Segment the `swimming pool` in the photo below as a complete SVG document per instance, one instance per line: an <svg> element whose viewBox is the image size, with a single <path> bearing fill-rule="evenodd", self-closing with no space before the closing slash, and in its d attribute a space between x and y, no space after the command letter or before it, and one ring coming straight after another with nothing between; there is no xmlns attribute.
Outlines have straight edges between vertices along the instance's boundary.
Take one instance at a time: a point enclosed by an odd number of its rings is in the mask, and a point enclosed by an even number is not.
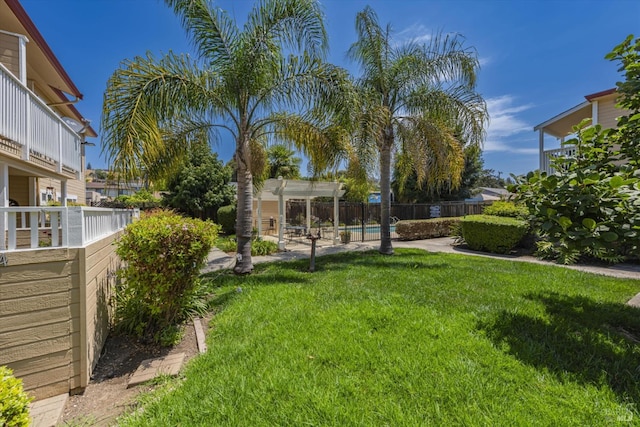
<svg viewBox="0 0 640 427"><path fill-rule="evenodd" d="M346 230L357 233L362 233L362 225L355 225L353 226L340 226L338 231L346 231ZM372 233L380 233L380 225L365 225L365 234ZM395 225L390 225L390 232L395 234Z"/></svg>

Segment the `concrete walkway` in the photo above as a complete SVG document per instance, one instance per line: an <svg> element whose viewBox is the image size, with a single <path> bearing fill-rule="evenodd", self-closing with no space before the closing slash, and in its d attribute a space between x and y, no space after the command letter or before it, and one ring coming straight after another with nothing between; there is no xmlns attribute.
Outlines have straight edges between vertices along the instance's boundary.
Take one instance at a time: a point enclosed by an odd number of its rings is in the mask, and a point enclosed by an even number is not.
<svg viewBox="0 0 640 427"><path fill-rule="evenodd" d="M574 265L565 266L526 255L503 255L478 252L454 246L454 239L449 237L411 241L393 241L393 248L412 248L425 250L429 252L440 252L507 260L518 262L527 262L566 268L614 277L640 280L640 264L620 264L609 266L604 265L600 266ZM310 242L301 239L287 242L287 250L266 256L257 256L252 258L254 264L266 262L300 259L306 259L310 257L311 246ZM331 241L322 239L317 242L316 255L319 256L347 251L357 251L376 250L379 246L379 241L361 242L352 242L348 244L333 245ZM235 258L214 247L209 256L207 264L203 270L204 273L224 268L232 268L235 263Z"/></svg>

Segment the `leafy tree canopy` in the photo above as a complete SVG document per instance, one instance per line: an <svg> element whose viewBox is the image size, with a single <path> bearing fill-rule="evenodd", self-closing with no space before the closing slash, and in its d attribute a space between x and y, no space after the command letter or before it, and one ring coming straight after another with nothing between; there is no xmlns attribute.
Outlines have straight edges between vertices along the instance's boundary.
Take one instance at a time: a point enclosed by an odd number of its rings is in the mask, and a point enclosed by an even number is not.
<svg viewBox="0 0 640 427"><path fill-rule="evenodd" d="M202 143L193 146L185 163L178 173L168 179L167 185L169 193L165 194L163 202L170 207L197 218L205 218L207 213L215 218L215 213L219 207L230 204L234 198L235 190L229 183L231 179L231 168L218 159L217 153L212 153L206 144Z"/></svg>

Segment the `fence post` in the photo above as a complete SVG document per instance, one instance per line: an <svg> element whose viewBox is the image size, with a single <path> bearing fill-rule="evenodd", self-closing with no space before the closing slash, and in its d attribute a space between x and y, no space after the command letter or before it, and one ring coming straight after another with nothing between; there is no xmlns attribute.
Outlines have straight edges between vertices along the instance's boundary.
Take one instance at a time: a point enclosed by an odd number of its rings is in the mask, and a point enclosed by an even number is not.
<svg viewBox="0 0 640 427"><path fill-rule="evenodd" d="M361 202L361 241L364 242L365 240L365 207L364 202Z"/></svg>

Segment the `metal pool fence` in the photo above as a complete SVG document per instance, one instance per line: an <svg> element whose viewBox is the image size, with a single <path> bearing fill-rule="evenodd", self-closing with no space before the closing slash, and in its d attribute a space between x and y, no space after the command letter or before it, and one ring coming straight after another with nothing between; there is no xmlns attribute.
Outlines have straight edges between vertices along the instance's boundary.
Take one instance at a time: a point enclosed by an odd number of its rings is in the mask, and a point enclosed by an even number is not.
<svg viewBox="0 0 640 427"><path fill-rule="evenodd" d="M484 207L493 202L476 202L454 201L429 204L391 204L390 213L392 226L391 231L391 238L397 237L393 224L400 220L425 219L437 217L449 217L481 214ZM381 204L374 204L340 201L339 206L339 215L340 231L350 231L351 241L368 241L380 239L380 231L379 224L381 213ZM320 226L325 228L332 226L334 209L333 202L317 202L311 201L312 228ZM286 207L286 216L289 223L303 225L306 221L306 201L289 200Z"/></svg>

